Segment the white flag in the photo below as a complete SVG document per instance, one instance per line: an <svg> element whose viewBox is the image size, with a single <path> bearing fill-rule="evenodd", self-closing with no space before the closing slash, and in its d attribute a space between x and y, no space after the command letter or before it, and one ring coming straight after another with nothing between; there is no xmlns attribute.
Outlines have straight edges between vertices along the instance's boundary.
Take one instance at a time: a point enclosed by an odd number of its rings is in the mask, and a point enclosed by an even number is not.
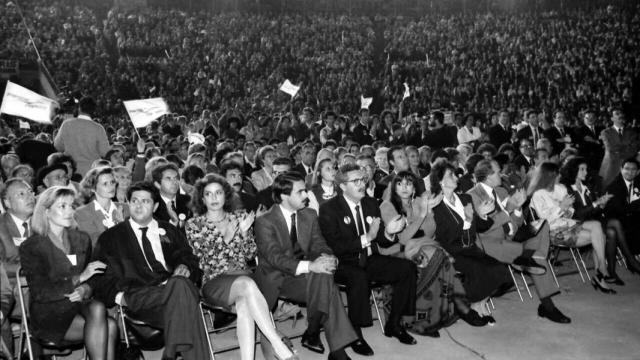
<svg viewBox="0 0 640 360"><path fill-rule="evenodd" d="M293 98L297 93L300 89L300 86L293 85L289 80L285 80L285 82L281 85L282 86L278 89L288 94Z"/></svg>
<svg viewBox="0 0 640 360"><path fill-rule="evenodd" d="M25 121L19 120L19 128L22 129L30 129L30 125L29 122Z"/></svg>
<svg viewBox="0 0 640 360"><path fill-rule="evenodd" d="M59 105L57 102L12 82L8 81L6 87L4 95L0 109L0 113L4 113L29 119L40 123L51 124L51 117L55 108Z"/></svg>
<svg viewBox="0 0 640 360"><path fill-rule="evenodd" d="M405 88L403 96L403 100L409 97L410 97L410 92L408 84L405 81L404 85L404 89Z"/></svg>
<svg viewBox="0 0 640 360"><path fill-rule="evenodd" d="M189 133L187 138L189 143L192 144L204 144L205 142L205 136L199 133Z"/></svg>
<svg viewBox="0 0 640 360"><path fill-rule="evenodd" d="M146 127L146 126L159 117L169 113L168 105L166 103L163 98L154 98L137 100L125 101L123 103L130 117L132 122L136 128Z"/></svg>
<svg viewBox="0 0 640 360"><path fill-rule="evenodd" d="M361 109L369 109L369 107L371 104L373 99L372 97L366 98L361 95Z"/></svg>

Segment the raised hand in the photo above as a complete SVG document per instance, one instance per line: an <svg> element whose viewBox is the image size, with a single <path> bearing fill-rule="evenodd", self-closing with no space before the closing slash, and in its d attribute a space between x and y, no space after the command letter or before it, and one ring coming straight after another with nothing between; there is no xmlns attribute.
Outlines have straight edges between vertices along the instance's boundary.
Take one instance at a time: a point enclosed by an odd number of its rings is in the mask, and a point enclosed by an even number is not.
<svg viewBox="0 0 640 360"><path fill-rule="evenodd" d="M484 217L486 216L493 211L494 211L495 207L495 203L493 199L489 199L485 201L484 201L478 206L477 210L476 210L479 216Z"/></svg>
<svg viewBox="0 0 640 360"><path fill-rule="evenodd" d="M246 214L242 221L239 223L240 231L244 234L246 234L252 226L256 216L256 215L253 211L247 214Z"/></svg>
<svg viewBox="0 0 640 360"><path fill-rule="evenodd" d="M389 222L385 227L385 231L389 234L395 234L403 230L403 229L406 225L406 220L403 216L399 215L398 216Z"/></svg>
<svg viewBox="0 0 640 360"><path fill-rule="evenodd" d="M370 242L376 238L378 233L381 221L379 217L374 217L369 227L369 230L366 235L367 235L367 240Z"/></svg>

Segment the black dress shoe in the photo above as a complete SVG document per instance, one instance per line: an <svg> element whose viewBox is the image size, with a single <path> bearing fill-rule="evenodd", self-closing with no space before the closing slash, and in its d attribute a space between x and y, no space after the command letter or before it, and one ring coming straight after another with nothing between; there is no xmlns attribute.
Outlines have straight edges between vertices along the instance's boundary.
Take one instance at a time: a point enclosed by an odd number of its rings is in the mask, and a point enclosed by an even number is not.
<svg viewBox="0 0 640 360"><path fill-rule="evenodd" d="M325 350L324 346L321 341L319 334L311 335L306 331L302 336L301 341L301 345L306 348L314 352L322 354Z"/></svg>
<svg viewBox="0 0 640 360"><path fill-rule="evenodd" d="M435 338L439 338L440 336L440 334L438 330L430 330L422 329L424 330L409 329L410 332L418 335Z"/></svg>
<svg viewBox="0 0 640 360"><path fill-rule="evenodd" d="M563 314L554 306L552 310L547 310L546 308L539 304L538 311L538 315L543 318L546 318L554 322L564 324L568 324L572 320Z"/></svg>
<svg viewBox="0 0 640 360"><path fill-rule="evenodd" d="M604 281L609 284L620 285L618 286L623 286L625 285L624 281L619 278L616 273L612 273L612 275L606 276L604 277Z"/></svg>
<svg viewBox="0 0 640 360"><path fill-rule="evenodd" d="M490 315L485 316L481 317L486 320L488 325L492 326L496 324L496 321L494 317Z"/></svg>
<svg viewBox="0 0 640 360"><path fill-rule="evenodd" d="M358 354L361 355L366 356L370 356L374 355L374 352L367 342L363 339L358 339L350 345L353 351Z"/></svg>
<svg viewBox="0 0 640 360"><path fill-rule="evenodd" d="M459 313L460 318L470 325L476 327L482 327L488 324L488 319L485 317L481 317L475 310L471 309L465 314L463 314Z"/></svg>
<svg viewBox="0 0 640 360"><path fill-rule="evenodd" d="M406 331L406 330L399 326L395 327L389 327L385 326L385 330L384 332L385 336L390 337L396 337L401 343L409 345L413 345L418 342L410 335Z"/></svg>
<svg viewBox="0 0 640 360"><path fill-rule="evenodd" d="M525 272L531 275L542 275L546 273L546 267L536 262L533 258L529 257L524 257L520 256L513 261L512 265L515 269L520 271Z"/></svg>

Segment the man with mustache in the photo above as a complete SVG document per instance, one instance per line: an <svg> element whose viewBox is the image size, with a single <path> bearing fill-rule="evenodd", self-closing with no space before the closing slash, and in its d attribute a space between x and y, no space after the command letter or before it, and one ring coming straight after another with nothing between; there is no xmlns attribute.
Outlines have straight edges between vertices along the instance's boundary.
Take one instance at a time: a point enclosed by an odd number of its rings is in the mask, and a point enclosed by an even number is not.
<svg viewBox="0 0 640 360"><path fill-rule="evenodd" d="M235 210L243 209L248 212L257 211L259 204L257 197L250 194L242 189L244 175L242 171L243 167L238 163L234 161L224 161L220 169L220 174L225 177L227 181L231 186L234 191L234 196L231 200L232 204L232 209Z"/></svg>
<svg viewBox="0 0 640 360"><path fill-rule="evenodd" d="M393 288L392 310L385 326L385 336L395 337L404 344L417 344L401 325L401 316L415 316L416 282L416 267L411 261L394 257L379 255L378 246L388 247L394 244L396 240L395 234L403 229L406 220L399 216L385 225L380 220L380 211L377 201L373 198L365 196L367 181L365 173L358 165L350 164L341 167L336 175L336 181L342 190L342 194L331 199L320 206L319 218L322 234L339 260L339 264L334 275L337 282L346 285L349 318L359 338L350 346L358 354L369 356L373 355L373 351L364 339L360 328L372 325L371 310L369 300L369 286L371 281L383 284L391 284Z"/></svg>

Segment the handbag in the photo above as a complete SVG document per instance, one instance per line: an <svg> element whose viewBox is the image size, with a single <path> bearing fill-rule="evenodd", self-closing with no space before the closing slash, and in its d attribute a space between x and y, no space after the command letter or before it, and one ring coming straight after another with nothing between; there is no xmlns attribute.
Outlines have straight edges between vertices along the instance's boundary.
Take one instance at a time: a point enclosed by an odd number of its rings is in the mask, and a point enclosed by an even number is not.
<svg viewBox="0 0 640 360"><path fill-rule="evenodd" d="M536 219L536 215L532 208L528 207L530 214L530 216L526 222L526 223L519 227L514 236L513 241L521 243L526 241L534 237L536 237L544 225L548 221L545 219Z"/></svg>

